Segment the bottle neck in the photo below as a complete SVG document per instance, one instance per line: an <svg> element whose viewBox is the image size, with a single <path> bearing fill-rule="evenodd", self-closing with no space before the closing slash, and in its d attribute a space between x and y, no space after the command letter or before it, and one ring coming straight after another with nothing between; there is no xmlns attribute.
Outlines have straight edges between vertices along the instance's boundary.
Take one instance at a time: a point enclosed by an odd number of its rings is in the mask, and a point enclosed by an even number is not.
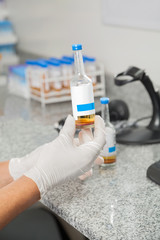
<svg viewBox="0 0 160 240"><path fill-rule="evenodd" d="M76 51L74 51L74 60L75 70L75 74L84 75L85 75L84 66L83 62L82 51L80 50Z"/></svg>
<svg viewBox="0 0 160 240"><path fill-rule="evenodd" d="M104 121L106 126L108 126L110 124L110 120L109 109L108 104L102 104L102 117Z"/></svg>

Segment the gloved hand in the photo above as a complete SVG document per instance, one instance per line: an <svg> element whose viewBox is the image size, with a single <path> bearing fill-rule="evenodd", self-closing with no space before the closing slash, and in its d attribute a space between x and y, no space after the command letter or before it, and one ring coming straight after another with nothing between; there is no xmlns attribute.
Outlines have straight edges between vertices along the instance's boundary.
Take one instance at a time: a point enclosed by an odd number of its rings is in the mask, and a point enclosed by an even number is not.
<svg viewBox="0 0 160 240"><path fill-rule="evenodd" d="M46 151L47 147L48 144L44 144L29 154L24 157L20 158L14 158L10 160L9 165L9 170L11 175L15 180L22 176L23 174L34 166L38 160L40 156L42 151ZM73 144L74 146L78 146L88 141L92 141L93 140L93 136L91 130L89 129L85 129L87 130L82 130L79 134L79 139L73 139ZM97 116L96 117L96 124L98 129L104 133L104 127L102 122L104 121ZM76 131L73 123L73 119L70 115L70 120L68 119L68 123L65 127L65 129L68 128L68 129L68 134L69 132L71 127L72 126L73 127L72 132ZM81 177L80 175L80 179L84 180L84 179L92 174L92 169L87 172L85 172ZM103 163L103 159L100 157L98 157L95 162L96 164L100 164ZM72 124L72 125L69 124L71 120ZM68 126L70 125L69 129ZM52 144L54 142L53 140ZM60 134L63 132L63 129L62 132Z"/></svg>
<svg viewBox="0 0 160 240"><path fill-rule="evenodd" d="M69 179L74 178L83 174L89 170L92 166L95 160L99 154L105 143L105 130L104 121L98 116L95 117L95 129L94 136L93 140L85 143L79 146L74 143L75 125L75 121L72 116L68 116L64 126L60 133L59 137L54 140L54 141L44 145L40 151L37 162L35 164L31 169L23 174L30 178L35 182L39 189L41 197L58 184L63 182Z"/></svg>
<svg viewBox="0 0 160 240"><path fill-rule="evenodd" d="M39 158L39 157L41 153L42 149L44 149L47 144L45 144L37 148L33 151L25 156L20 158L12 158L9 162L9 170L10 174L14 180L16 180L21 177L24 173L33 167Z"/></svg>
<svg viewBox="0 0 160 240"><path fill-rule="evenodd" d="M9 170L10 174L14 180L15 180L19 178L26 172L33 167L39 158L40 155L42 150L46 147L47 144L44 144L25 156L20 158L12 158L9 162ZM93 139L93 137L91 129L84 129L86 130L81 130L79 134L79 138L74 139L74 143L77 147L78 146L86 142L94 140ZM92 175L92 169L89 170L79 177L82 180ZM95 161L95 164L101 164L105 161L99 155L98 157Z"/></svg>
<svg viewBox="0 0 160 240"><path fill-rule="evenodd" d="M14 180L16 180L21 177L24 173L33 167L37 161L40 155L42 149L45 148L46 144L44 144L25 156L20 158L12 158L9 162L9 170L10 174ZM74 144L78 146L88 141L92 141L93 140L93 136L91 130L89 129L84 129L86 130L82 130L79 135L79 138L74 139ZM85 180L88 176L89 177L93 174L93 170L91 168L90 170L84 173L83 175L79 176L80 181L81 180ZM99 165L103 163L104 161L102 157L98 156L96 160L95 159L95 164Z"/></svg>

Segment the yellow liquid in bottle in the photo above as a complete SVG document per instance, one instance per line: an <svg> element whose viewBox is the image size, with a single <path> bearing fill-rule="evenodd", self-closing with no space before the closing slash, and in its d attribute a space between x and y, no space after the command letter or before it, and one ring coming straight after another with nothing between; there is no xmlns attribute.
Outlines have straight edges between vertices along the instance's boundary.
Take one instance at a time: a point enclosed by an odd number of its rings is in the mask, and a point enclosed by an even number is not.
<svg viewBox="0 0 160 240"><path fill-rule="evenodd" d="M92 115L78 116L78 120L74 121L76 122L76 128L79 129L93 128L94 126L94 124L95 114L90 114Z"/></svg>
<svg viewBox="0 0 160 240"><path fill-rule="evenodd" d="M116 155L111 155L113 156L109 156L105 157L107 156L102 156L104 160L104 164L101 165L103 166L113 164L116 162Z"/></svg>

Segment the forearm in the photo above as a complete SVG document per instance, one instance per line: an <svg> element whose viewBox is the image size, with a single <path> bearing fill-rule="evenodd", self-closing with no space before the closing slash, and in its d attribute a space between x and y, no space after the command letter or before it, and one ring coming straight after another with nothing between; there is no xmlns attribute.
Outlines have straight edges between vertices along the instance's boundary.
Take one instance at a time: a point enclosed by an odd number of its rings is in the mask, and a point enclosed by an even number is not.
<svg viewBox="0 0 160 240"><path fill-rule="evenodd" d="M25 176L22 176L21 178L0 189L0 229L1 229L6 225L14 218L23 211L40 199L40 193L38 188L34 181L33 181L29 178Z"/></svg>
<svg viewBox="0 0 160 240"><path fill-rule="evenodd" d="M13 181L13 179L10 174L9 171L8 164L9 166L9 161L4 161L6 162L0 162L0 188L4 187L5 186Z"/></svg>

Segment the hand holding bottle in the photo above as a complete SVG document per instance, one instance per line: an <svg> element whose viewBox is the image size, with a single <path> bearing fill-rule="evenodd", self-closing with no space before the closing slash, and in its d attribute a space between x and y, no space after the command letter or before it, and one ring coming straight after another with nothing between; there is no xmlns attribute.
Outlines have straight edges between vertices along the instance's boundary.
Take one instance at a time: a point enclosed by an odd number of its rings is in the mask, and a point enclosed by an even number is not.
<svg viewBox="0 0 160 240"><path fill-rule="evenodd" d="M53 141L40 147L36 150L31 153L31 158L34 164L29 170L24 173L24 175L32 179L37 185L42 196L46 193L56 185L65 181L65 180L79 176L83 174L91 168L100 151L105 143L104 123L102 119L98 116L96 116L95 121L95 132L94 137L92 141L85 142L83 145L77 146L74 141L75 127L75 122L73 117L69 116L66 121L64 126L60 133L59 137ZM13 164L11 164L9 168L12 176L13 170ZM29 162L28 165L29 166L31 162ZM25 158L23 161L25 162Z"/></svg>

